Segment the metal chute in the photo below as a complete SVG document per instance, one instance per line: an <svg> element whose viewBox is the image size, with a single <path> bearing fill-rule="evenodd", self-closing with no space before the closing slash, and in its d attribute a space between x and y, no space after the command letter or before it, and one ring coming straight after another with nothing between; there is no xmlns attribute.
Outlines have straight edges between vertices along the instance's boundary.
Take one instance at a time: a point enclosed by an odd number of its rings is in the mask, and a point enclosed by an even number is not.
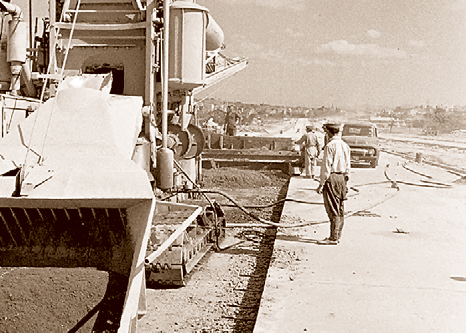
<svg viewBox="0 0 466 333"><path fill-rule="evenodd" d="M120 286L109 291L115 293L117 320L109 320L113 326L98 329L122 332L129 332L136 325L140 295L145 289L144 270L144 261L148 239L155 209L155 201L150 182L145 171L131 160L141 126L142 99L137 97L113 96L105 92L88 88L71 88L60 90L55 98L49 100L34 113L12 129L0 143L3 171L0 181L8 190L3 189L0 198L0 266L61 267L94 267L111 272L112 284ZM105 319L97 321L105 326ZM102 316L109 315L102 311Z"/></svg>

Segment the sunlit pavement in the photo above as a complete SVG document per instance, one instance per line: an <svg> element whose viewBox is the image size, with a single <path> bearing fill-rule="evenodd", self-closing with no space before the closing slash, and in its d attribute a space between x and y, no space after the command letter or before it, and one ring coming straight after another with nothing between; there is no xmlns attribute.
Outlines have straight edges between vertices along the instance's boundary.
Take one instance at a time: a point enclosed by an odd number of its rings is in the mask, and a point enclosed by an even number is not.
<svg viewBox="0 0 466 333"><path fill-rule="evenodd" d="M322 223L302 228L280 229L276 239L274 254L276 261L271 264L255 328L254 333L314 332L466 332L466 326L466 228L465 219L466 185L456 185L446 188L436 188L399 183L399 192L384 176L384 166L391 165L389 170L399 181L408 176L407 170L399 170L402 160L382 153L380 164L376 169L366 168L353 168L349 185L360 191L351 190L346 207L347 212L358 213L346 219L340 245L318 245L314 242L329 235L329 223ZM290 182L288 198L306 202L287 201L282 214L282 222L321 222L327 220L321 196L316 193L317 182L295 176ZM442 172L433 168L432 174L441 177ZM281 261L284 253L288 253L289 261ZM411 177L408 183L423 184Z"/></svg>

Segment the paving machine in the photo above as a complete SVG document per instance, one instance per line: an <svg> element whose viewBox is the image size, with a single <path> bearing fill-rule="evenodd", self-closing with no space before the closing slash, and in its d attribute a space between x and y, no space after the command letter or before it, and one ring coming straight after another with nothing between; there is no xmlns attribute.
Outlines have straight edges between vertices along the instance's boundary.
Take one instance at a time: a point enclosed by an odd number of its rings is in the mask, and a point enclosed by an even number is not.
<svg viewBox="0 0 466 333"><path fill-rule="evenodd" d="M183 285L184 277L221 234L222 214L220 207L213 202L205 207L186 203L183 196L173 194L180 188L196 188L201 166L200 157L205 144L204 134L196 123L195 94L247 67L247 59L225 57L223 32L207 9L192 1L148 0L48 0L48 16L26 23L22 8L10 1L0 0L1 22L0 83L2 118L0 149L0 267L93 267L111 272L109 285L113 287L112 311L101 310L93 331L118 332L137 332L137 317L144 314L146 280L162 284Z"/></svg>

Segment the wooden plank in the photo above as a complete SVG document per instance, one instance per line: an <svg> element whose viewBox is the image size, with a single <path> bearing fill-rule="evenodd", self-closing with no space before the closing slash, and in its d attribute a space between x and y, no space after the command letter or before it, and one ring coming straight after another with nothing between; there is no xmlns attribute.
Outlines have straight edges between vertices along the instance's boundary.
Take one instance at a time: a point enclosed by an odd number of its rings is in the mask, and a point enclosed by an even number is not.
<svg viewBox="0 0 466 333"><path fill-rule="evenodd" d="M187 219L184 222L158 249L146 257L145 262L147 264L151 263L167 249L186 229L197 217L201 212L203 208L199 207L198 207L192 215Z"/></svg>
<svg viewBox="0 0 466 333"><path fill-rule="evenodd" d="M294 142L292 138L263 137L245 136L229 136L217 133L207 133L206 135L208 138L205 148L210 149L263 149L265 148L270 150L287 151L291 151L294 147Z"/></svg>

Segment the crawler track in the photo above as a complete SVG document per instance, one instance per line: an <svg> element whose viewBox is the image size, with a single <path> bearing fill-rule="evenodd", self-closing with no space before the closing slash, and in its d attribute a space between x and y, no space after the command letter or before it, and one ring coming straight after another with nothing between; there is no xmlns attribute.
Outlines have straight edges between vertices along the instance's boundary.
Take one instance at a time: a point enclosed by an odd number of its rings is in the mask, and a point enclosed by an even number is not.
<svg viewBox="0 0 466 333"><path fill-rule="evenodd" d="M142 332L243 332L247 333L253 331L270 262L273 260L272 256L275 238L275 228L228 228L226 240L220 244L221 251L211 251L196 265L186 281L186 287L174 289L148 289L148 314L140 319L138 329ZM267 205L285 197L288 189L288 175L279 170L264 170L257 167L247 168L221 168L205 171L205 188L220 189L235 198L242 205ZM239 223L243 225L248 223L257 224L237 208L226 206L230 203L220 196L213 198L223 206L228 224ZM253 209L254 213L265 219L279 223L282 208L281 204L272 207L261 209Z"/></svg>

